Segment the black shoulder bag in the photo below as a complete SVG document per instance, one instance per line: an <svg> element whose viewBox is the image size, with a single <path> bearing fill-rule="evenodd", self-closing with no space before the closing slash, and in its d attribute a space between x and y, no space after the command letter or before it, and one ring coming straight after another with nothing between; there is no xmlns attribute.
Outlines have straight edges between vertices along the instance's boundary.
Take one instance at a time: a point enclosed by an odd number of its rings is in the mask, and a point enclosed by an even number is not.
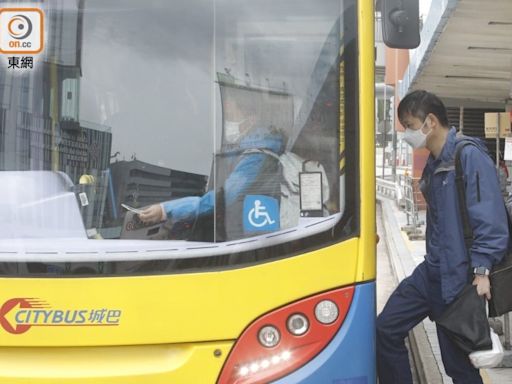
<svg viewBox="0 0 512 384"><path fill-rule="evenodd" d="M490 275L491 289L491 299L489 302L489 317L496 317L512 311L512 253L510 247L501 262L493 267ZM507 215L509 231L509 234L512 234L511 219L511 213L509 210L511 208L507 203Z"/></svg>
<svg viewBox="0 0 512 384"><path fill-rule="evenodd" d="M485 305L485 298L478 296L476 289L471 283L472 272L469 251L471 247L473 239L473 234L469 221L466 203L464 182L461 162L459 157L462 149L467 145L474 145L468 141L462 141L456 146L455 161L455 180L458 196L459 208L461 214L466 252L468 259L468 283L440 317L436 321L437 325L444 330L455 344L461 349L468 354L475 351L492 349L492 343Z"/></svg>
<svg viewBox="0 0 512 384"><path fill-rule="evenodd" d="M512 254L509 240L509 249L501 262L493 267L489 277L491 285L491 299L489 302L489 317L496 317L512 311ZM457 146L461 148L456 153L455 159L456 173L456 177L462 178L462 166L458 152L467 145L472 145L472 143L467 141L463 141ZM512 200L510 197L505 205L507 216L509 234L512 234L512 222L511 218L512 204ZM466 205L460 205L461 215L464 227L469 227L470 232L469 222ZM461 200L460 196L465 198L464 191L464 185L461 179L461 183L456 183L460 202ZM466 238L466 229L465 232L465 240L467 249L470 249L472 240L472 232L470 240Z"/></svg>

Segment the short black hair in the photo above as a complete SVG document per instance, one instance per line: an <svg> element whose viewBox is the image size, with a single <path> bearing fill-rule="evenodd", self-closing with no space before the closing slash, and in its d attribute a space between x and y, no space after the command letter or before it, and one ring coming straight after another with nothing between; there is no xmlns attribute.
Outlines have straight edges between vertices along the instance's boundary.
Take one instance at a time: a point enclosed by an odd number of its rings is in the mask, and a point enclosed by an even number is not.
<svg viewBox="0 0 512 384"><path fill-rule="evenodd" d="M400 101L397 112L399 120L402 122L407 115L410 115L424 121L428 114L434 114L443 126L448 127L449 125L446 108L443 103L435 94L422 90L416 90L408 94Z"/></svg>

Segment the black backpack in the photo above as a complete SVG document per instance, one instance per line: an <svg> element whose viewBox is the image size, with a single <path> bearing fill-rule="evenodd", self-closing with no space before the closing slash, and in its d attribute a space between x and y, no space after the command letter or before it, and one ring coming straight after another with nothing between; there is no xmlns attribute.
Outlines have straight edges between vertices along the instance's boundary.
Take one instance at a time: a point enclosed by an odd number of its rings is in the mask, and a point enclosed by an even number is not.
<svg viewBox="0 0 512 384"><path fill-rule="evenodd" d="M500 263L494 266L490 274L491 292L491 299L489 302L489 317L496 317L512 311L512 251L511 243L509 240L509 247L507 252ZM468 252L471 247L473 239L473 235L469 220L466 204L462 164L460 158L460 154L463 148L469 145L475 145L471 140L462 140L457 144L455 156L455 181L457 189L460 211L462 220L465 243ZM509 234L512 234L512 198L508 197L506 204Z"/></svg>

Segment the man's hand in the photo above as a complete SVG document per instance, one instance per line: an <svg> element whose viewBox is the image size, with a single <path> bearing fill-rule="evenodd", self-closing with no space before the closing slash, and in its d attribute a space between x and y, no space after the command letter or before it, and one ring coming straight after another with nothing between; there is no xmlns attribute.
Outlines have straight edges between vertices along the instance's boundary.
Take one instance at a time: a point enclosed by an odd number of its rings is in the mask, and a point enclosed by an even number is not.
<svg viewBox="0 0 512 384"><path fill-rule="evenodd" d="M156 204L148 207L143 210L139 215L140 218L143 223L148 224L159 222L166 220L166 216L160 204Z"/></svg>
<svg viewBox="0 0 512 384"><path fill-rule="evenodd" d="M488 301L489 300L491 299L490 285L490 281L488 276L484 275L475 275L472 285L476 286L478 295L481 296L485 295Z"/></svg>

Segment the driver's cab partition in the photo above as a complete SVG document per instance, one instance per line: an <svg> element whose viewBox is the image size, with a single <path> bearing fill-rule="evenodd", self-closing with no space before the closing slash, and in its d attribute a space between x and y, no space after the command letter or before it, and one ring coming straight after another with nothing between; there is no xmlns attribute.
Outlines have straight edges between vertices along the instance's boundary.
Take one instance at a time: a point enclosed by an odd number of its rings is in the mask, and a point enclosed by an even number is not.
<svg viewBox="0 0 512 384"><path fill-rule="evenodd" d="M254 87L239 83L231 76L219 73L218 82L220 90L222 110L222 125L220 150L215 154L207 191L213 191L215 198L214 214L207 216L199 216L191 233L191 240L200 241L232 241L278 231L297 225L301 217L322 216L329 214L325 204L329 198L329 183L323 166L317 161L312 162L293 154L293 145L299 135L294 130L294 105L293 96L284 90ZM312 172L320 174L320 180L309 180L309 195L300 195L300 177ZM317 205L316 209L306 207L306 197L310 197Z"/></svg>
<svg viewBox="0 0 512 384"><path fill-rule="evenodd" d="M185 225L176 223L165 231L169 234L169 238L213 242L236 240L280 230L280 213L279 209L281 169L278 156L284 151L293 126L293 97L283 91L248 86L237 82L233 77L219 73L218 82L220 93L221 119L215 133L219 140L218 150L213 156L211 171L207 188L214 202L213 213L198 215L194 223ZM254 150L273 151L274 157L264 153L254 153Z"/></svg>
<svg viewBox="0 0 512 384"><path fill-rule="evenodd" d="M183 223L170 217L166 222L147 225L141 222L136 212L127 211L120 238L163 240L162 239L216 242L232 241L280 231L297 226L300 220L326 216L337 211L335 203L331 202L330 180L336 180L338 174L328 175L321 162L325 157L318 146L309 145L315 133L311 117L305 121L295 116L293 96L284 89L280 90L246 85L236 81L232 76L218 73L218 83L220 95L221 118L215 128L215 135L219 141L218 150L213 156L211 171L205 194L201 199L195 221ZM312 116L317 112L313 104L308 112ZM211 209L203 209L200 204L210 204Z"/></svg>

